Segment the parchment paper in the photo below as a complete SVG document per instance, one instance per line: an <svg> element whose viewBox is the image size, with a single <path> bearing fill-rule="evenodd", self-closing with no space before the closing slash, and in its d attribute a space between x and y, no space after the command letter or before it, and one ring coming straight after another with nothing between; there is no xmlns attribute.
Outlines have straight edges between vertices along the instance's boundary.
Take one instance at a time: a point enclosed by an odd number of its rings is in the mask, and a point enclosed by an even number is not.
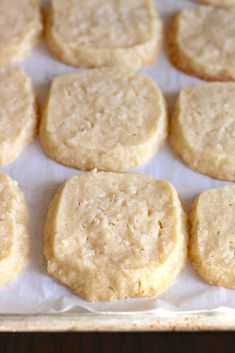
<svg viewBox="0 0 235 353"><path fill-rule="evenodd" d="M30 211L30 236L31 240L30 261L28 266L14 281L0 289L0 313L50 313L70 311L79 313L88 311L109 312L116 312L154 310L163 310L185 311L215 309L222 307L235 308L235 291L208 285L200 278L188 263L173 286L164 294L157 298L148 299L117 301L110 303L89 303L82 300L68 289L57 282L47 274L42 249L42 228L45 221L47 207L59 185L69 177L78 173L77 170L63 166L49 159L42 150L37 139L33 144L26 148L19 158L6 167L1 168L1 172L6 173L18 182L26 196ZM167 143L144 167L133 170L162 179L166 179L173 183L187 209L193 198L203 190L228 184L194 172L185 166L174 154ZM33 84L41 102L47 92L51 79L56 76L65 73L79 70L65 65L52 58L42 41L27 60L21 65L27 74L32 78ZM190 84L199 84L200 80L186 75L176 70L169 62L164 47L156 65L142 70L153 78L163 91L167 99L170 112L180 88ZM181 8L188 6L196 6L193 2L182 0L160 0L155 1L166 24L171 14Z"/></svg>

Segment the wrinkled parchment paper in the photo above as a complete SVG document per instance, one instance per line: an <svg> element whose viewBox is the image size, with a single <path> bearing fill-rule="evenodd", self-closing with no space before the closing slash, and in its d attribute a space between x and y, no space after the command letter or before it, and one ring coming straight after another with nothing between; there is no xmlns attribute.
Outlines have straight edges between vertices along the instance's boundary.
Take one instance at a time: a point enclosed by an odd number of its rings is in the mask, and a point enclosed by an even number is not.
<svg viewBox="0 0 235 353"><path fill-rule="evenodd" d="M27 147L17 160L0 170L9 175L18 182L26 196L30 212L30 236L31 242L30 261L27 267L17 277L13 282L0 289L0 313L50 313L70 311L80 313L89 311L94 312L113 312L161 310L185 311L215 309L222 307L235 308L235 291L208 285L201 279L188 263L173 286L164 294L157 298L149 299L134 299L109 303L89 303L82 300L68 289L57 282L47 274L42 247L42 229L45 219L48 205L59 185L69 177L78 173L77 170L63 166L49 159L42 150L37 139L33 144ZM179 192L186 209L194 197L203 190L228 184L194 172L185 166L174 154L167 143L144 167L132 170L159 178L169 180ZM52 78L61 74L78 71L78 69L67 66L53 59L42 41L27 60L21 65L30 77L41 102L47 91ZM156 65L142 70L151 77L161 87L169 105L169 109L171 113L176 96L181 88L190 84L199 84L200 80L186 75L176 70L169 62L166 55L164 47ZM196 6L193 2L185 0L155 0L156 4L166 24L173 13L183 7Z"/></svg>

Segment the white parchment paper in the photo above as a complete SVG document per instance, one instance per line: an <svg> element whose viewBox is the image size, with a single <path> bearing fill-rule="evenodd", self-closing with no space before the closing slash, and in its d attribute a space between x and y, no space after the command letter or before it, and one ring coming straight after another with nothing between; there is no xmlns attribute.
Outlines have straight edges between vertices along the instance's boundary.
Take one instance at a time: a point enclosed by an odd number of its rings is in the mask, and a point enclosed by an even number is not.
<svg viewBox="0 0 235 353"><path fill-rule="evenodd" d="M216 309L220 307L235 308L235 291L208 285L200 278L188 263L173 286L164 294L157 298L147 299L117 301L110 303L89 303L82 300L68 289L47 275L42 246L42 229L45 219L48 205L59 185L69 177L78 173L77 170L63 166L49 159L42 150L37 139L33 144L27 147L17 160L6 167L0 169L0 171L6 173L18 182L26 196L30 211L30 236L31 240L30 261L27 267L18 276L14 281L0 289L0 313L50 313L70 311L79 313L88 311L105 312L116 312L154 310L162 309L177 311ZM170 181L177 189L187 209L193 198L203 190L228 184L194 172L185 166L174 154L167 143L144 167L135 169L135 171ZM21 65L30 77L41 102L46 93L52 78L61 74L78 71L78 69L64 65L52 58L45 45L43 40L27 60ZM200 80L186 75L176 70L169 62L164 47L156 66L143 69L161 88L167 99L171 111L176 97L181 88L190 84L199 84ZM171 14L181 8L188 6L196 6L193 2L182 0L157 0L155 1L166 24Z"/></svg>

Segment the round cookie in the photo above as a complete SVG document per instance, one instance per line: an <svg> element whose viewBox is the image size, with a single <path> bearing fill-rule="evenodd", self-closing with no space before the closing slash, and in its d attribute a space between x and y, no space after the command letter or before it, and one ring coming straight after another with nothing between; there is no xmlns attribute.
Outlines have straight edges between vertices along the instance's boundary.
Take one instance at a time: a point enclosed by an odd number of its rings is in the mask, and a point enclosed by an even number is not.
<svg viewBox="0 0 235 353"><path fill-rule="evenodd" d="M66 165L81 169L96 169L111 171L121 171L144 163L154 155L165 139L167 132L167 116L165 102L160 90L151 79L142 74L119 68L106 68L89 70L78 73L61 76L54 79L43 114L40 129L40 138L43 148L50 157Z"/></svg>
<svg viewBox="0 0 235 353"><path fill-rule="evenodd" d="M189 167L196 171L206 174L215 178L233 181L235 181L235 101L235 83L209 83L202 85L184 88L180 93L171 121L170 141L174 150L183 160Z"/></svg>
<svg viewBox="0 0 235 353"><path fill-rule="evenodd" d="M0 174L0 215L1 213L0 229L0 286L10 282L25 265L28 260L29 245L27 224L28 222L28 212L24 196L18 187L16 182L9 177L3 174Z"/></svg>
<svg viewBox="0 0 235 353"><path fill-rule="evenodd" d="M22 60L27 56L38 41L42 31L42 18L40 6L40 0L0 0L0 53L1 51L0 60L0 65L5 66Z"/></svg>
<svg viewBox="0 0 235 353"><path fill-rule="evenodd" d="M209 4L217 6L226 7L235 6L235 0L195 0L198 2L202 3Z"/></svg>
<svg viewBox="0 0 235 353"><path fill-rule="evenodd" d="M198 272L208 283L235 289L235 201L235 185L222 188L208 190L199 195L192 205L192 212L190 217L190 221L192 226L190 240L190 247L189 251L191 260L193 265Z"/></svg>
<svg viewBox="0 0 235 353"><path fill-rule="evenodd" d="M197 6L199 7L185 9L180 12L172 19L168 33L168 50L170 59L175 66L189 74L195 75L204 79L211 80L235 80L235 9L228 9L209 6Z"/></svg>
<svg viewBox="0 0 235 353"><path fill-rule="evenodd" d="M37 108L35 96L31 86L31 81L19 68L8 68L4 69L0 69L0 98L1 102L0 109L0 165L4 165L14 160L20 153L26 145L32 141L36 132L37 120Z"/></svg>
<svg viewBox="0 0 235 353"><path fill-rule="evenodd" d="M60 60L70 65L87 67L124 66L134 70L144 65L154 64L161 46L162 36L162 23L159 15L156 11L152 0L79 0L66 1L60 0L53 0L48 14L46 30L46 37L49 49Z"/></svg>
<svg viewBox="0 0 235 353"><path fill-rule="evenodd" d="M47 262L48 273L69 287L83 298L90 301L98 300L105 301L130 297L137 297L154 296L166 290L174 281L185 262L187 250L187 241L186 218L175 190L169 183L143 175L100 172L93 171L70 178L59 190L50 204L44 231L44 251Z"/></svg>

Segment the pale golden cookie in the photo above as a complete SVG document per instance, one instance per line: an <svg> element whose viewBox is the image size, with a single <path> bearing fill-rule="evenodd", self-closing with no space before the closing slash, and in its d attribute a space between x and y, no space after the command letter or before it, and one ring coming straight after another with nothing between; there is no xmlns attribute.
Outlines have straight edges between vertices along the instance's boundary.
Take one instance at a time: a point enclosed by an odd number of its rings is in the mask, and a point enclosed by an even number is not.
<svg viewBox="0 0 235 353"><path fill-rule="evenodd" d="M235 6L235 0L195 0L198 2L202 3L209 4L217 6L226 7Z"/></svg>
<svg viewBox="0 0 235 353"><path fill-rule="evenodd" d="M165 101L160 90L151 79L142 74L120 68L91 69L80 73L70 74L58 77L53 82L44 111L40 128L40 139L44 149L50 157L66 165L81 169L91 169L96 168L101 170L116 171L121 171L144 163L155 154L165 139L167 132L167 118Z"/></svg>
<svg viewBox="0 0 235 353"><path fill-rule="evenodd" d="M170 141L173 147L176 152L190 168L213 177L226 180L235 181L235 98L235 83L220 83L209 83L202 85L184 88L180 93L171 121Z"/></svg>
<svg viewBox="0 0 235 353"><path fill-rule="evenodd" d="M42 18L40 6L40 0L0 0L0 5L0 65L6 65L23 60L27 56L38 41L42 31Z"/></svg>
<svg viewBox="0 0 235 353"><path fill-rule="evenodd" d="M197 6L199 7L185 9L180 12L172 19L168 33L168 46L170 58L175 66L189 74L195 75L207 80L235 80L235 9L227 9L209 6Z"/></svg>
<svg viewBox="0 0 235 353"><path fill-rule="evenodd" d="M193 265L198 272L208 283L235 289L235 185L222 188L214 189L203 192L194 202L192 206L192 211L190 219L192 227L190 241L190 257Z"/></svg>
<svg viewBox="0 0 235 353"><path fill-rule="evenodd" d="M24 196L18 187L16 182L9 177L3 174L0 174L0 212L1 216L0 227L0 286L10 282L25 265L28 260L29 244L27 224L28 222L28 212Z"/></svg>
<svg viewBox="0 0 235 353"><path fill-rule="evenodd" d="M68 64L76 66L94 67L109 66L125 66L132 69L137 69L143 65L153 64L155 61L161 46L162 36L162 25L160 17L155 8L152 0L72 0L68 1L60 0L53 0L48 15L46 30L46 35L48 46L52 53L60 60Z"/></svg>
<svg viewBox="0 0 235 353"><path fill-rule="evenodd" d="M26 145L32 141L36 132L37 120L37 108L35 96L31 86L31 81L19 68L7 68L0 70L0 102L1 100L0 109L0 165L4 165L14 160L21 152Z"/></svg>
<svg viewBox="0 0 235 353"><path fill-rule="evenodd" d="M146 176L133 174L119 174L93 171L70 178L59 190L50 205L44 230L44 251L47 261L48 272L54 277L69 287L83 298L90 301L98 300L105 301L130 297L137 297L154 296L166 290L173 282L184 265L187 251L187 238L186 219L175 189L169 183Z"/></svg>

